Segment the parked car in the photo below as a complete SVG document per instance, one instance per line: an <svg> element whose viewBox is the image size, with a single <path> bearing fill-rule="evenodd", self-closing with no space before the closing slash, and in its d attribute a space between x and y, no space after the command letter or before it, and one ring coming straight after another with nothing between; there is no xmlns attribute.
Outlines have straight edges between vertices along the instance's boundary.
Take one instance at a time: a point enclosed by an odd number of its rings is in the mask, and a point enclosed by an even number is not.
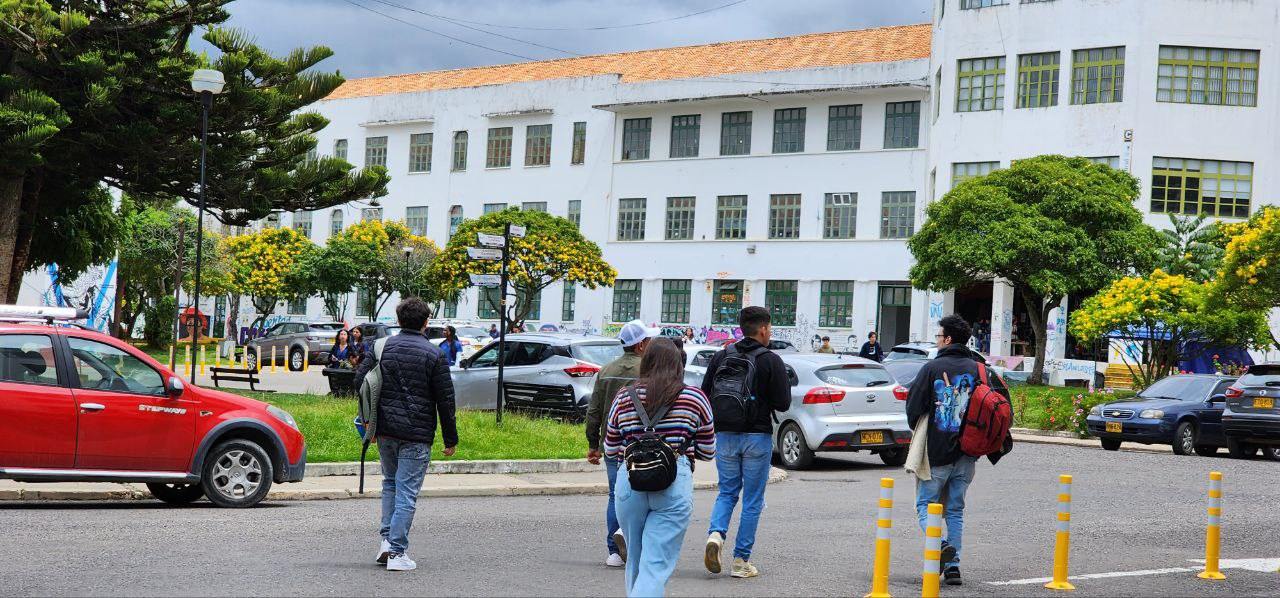
<svg viewBox="0 0 1280 598"><path fill-rule="evenodd" d="M915 359L901 358L903 359L887 360L883 365L893 375L896 382L909 390L913 384L916 376L919 371L929 360L925 359Z"/></svg>
<svg viewBox="0 0 1280 598"><path fill-rule="evenodd" d="M446 327L450 325L454 326L463 349L461 353L462 357L468 357L491 342L487 329L474 324L446 322L437 323L433 322L428 325L426 334L430 342L438 346L444 341Z"/></svg>
<svg viewBox="0 0 1280 598"><path fill-rule="evenodd" d="M381 338L398 334L400 329L399 325L394 325L381 322L367 322L355 325L352 328L360 329L362 342L370 342Z"/></svg>
<svg viewBox="0 0 1280 598"><path fill-rule="evenodd" d="M800 350L792 343L788 341L777 339L772 339L769 344L769 349L778 352L799 352ZM707 341L706 346L721 348L729 344L736 342L741 339L731 338Z"/></svg>
<svg viewBox="0 0 1280 598"><path fill-rule="evenodd" d="M1240 458L1252 457L1260 447L1265 456L1280 462L1280 362L1250 366L1245 374L1234 384L1224 391L1225 407L1222 416L1223 430L1226 436L1228 450L1232 456Z"/></svg>
<svg viewBox="0 0 1280 598"><path fill-rule="evenodd" d="M911 342L897 345L893 347L885 354L884 359L885 362L901 359L931 359L937 356L938 348L935 342Z"/></svg>
<svg viewBox="0 0 1280 598"><path fill-rule="evenodd" d="M816 452L837 451L841 452L868 451L877 454L886 465L898 466L904 464L911 437L905 410L907 389L896 381L884 366L871 360L843 355L782 353L781 357L787 366L792 388L792 403L789 410L777 414L775 451L780 455L782 465L789 469L802 469L810 466Z"/></svg>
<svg viewBox="0 0 1280 598"><path fill-rule="evenodd" d="M248 342L245 357L247 368L256 369L260 359L270 361L274 347L276 364L286 364L291 371L301 371L305 364L322 362L327 359L329 350L332 346L337 333L345 327L341 322L313 322L291 321L278 323L267 330L265 334Z"/></svg>
<svg viewBox="0 0 1280 598"><path fill-rule="evenodd" d="M504 371L505 400L507 407L557 413L577 419L584 417L597 374L603 365L621 356L623 352L621 343L615 338L554 333L518 333L506 335L506 353ZM495 407L497 389L498 341L493 341L474 355L459 362L452 372L458 406L464 408L490 409Z"/></svg>
<svg viewBox="0 0 1280 598"><path fill-rule="evenodd" d="M686 358L685 371L685 384L700 387L712 356L719 351L720 347L705 345L691 345L684 345Z"/></svg>
<svg viewBox="0 0 1280 598"><path fill-rule="evenodd" d="M78 328L37 324L0 323L0 421L5 422L0 438L0 478L28 482L117 482L145 484L155 498L174 504L190 503L204 497L220 507L249 507L265 499L273 483L301 481L306 467L306 444L292 415L276 407L240 396L187 384L182 378L135 347L104 334Z"/></svg>
<svg viewBox="0 0 1280 598"><path fill-rule="evenodd" d="M1236 378L1226 376L1193 374L1169 376L1154 383L1134 397L1093 407L1087 417L1087 425L1090 435L1098 437L1104 450L1118 450L1123 442L1136 442L1144 444L1170 444L1177 455L1195 454L1212 457L1221 448L1228 445L1222 428L1224 394Z"/></svg>

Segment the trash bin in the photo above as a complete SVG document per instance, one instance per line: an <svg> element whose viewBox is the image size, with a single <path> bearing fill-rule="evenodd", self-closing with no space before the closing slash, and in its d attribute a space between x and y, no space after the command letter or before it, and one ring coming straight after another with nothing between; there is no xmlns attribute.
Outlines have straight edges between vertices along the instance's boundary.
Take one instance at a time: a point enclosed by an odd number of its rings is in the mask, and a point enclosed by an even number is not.
<svg viewBox="0 0 1280 598"><path fill-rule="evenodd" d="M352 395L356 392L353 386L354 370L348 368L330 367L323 368L322 373L328 380L330 389L330 394L336 396Z"/></svg>

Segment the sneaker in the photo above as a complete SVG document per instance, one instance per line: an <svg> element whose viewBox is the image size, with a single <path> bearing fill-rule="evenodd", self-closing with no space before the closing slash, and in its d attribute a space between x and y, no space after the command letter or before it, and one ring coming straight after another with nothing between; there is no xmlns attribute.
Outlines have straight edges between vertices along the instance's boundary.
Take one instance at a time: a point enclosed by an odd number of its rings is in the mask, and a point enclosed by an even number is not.
<svg viewBox="0 0 1280 598"><path fill-rule="evenodd" d="M625 560L617 553L612 553L606 558L605 565L608 567L612 567L617 568L625 566Z"/></svg>
<svg viewBox="0 0 1280 598"><path fill-rule="evenodd" d="M627 558L627 549L624 535L621 530L613 532L612 538L617 549L617 554L624 563Z"/></svg>
<svg viewBox="0 0 1280 598"><path fill-rule="evenodd" d="M962 585L962 580L960 570L958 566L952 566L946 568L943 573L944 580L946 585L952 585L957 586Z"/></svg>
<svg viewBox="0 0 1280 598"><path fill-rule="evenodd" d="M724 539L724 535L719 532L713 532L709 534L706 544L704 558L704 564L706 568L710 573L717 574L722 570L720 554Z"/></svg>
<svg viewBox="0 0 1280 598"><path fill-rule="evenodd" d="M941 545L940 558L940 565L945 568L950 563L955 560L957 553L956 548L944 540Z"/></svg>
<svg viewBox="0 0 1280 598"><path fill-rule="evenodd" d="M385 568L389 571L411 571L416 569L416 563L403 553L398 554L390 554Z"/></svg>
<svg viewBox="0 0 1280 598"><path fill-rule="evenodd" d="M391 546L388 540L384 539L381 542L380 548L376 559L376 563L385 565L387 563L389 554L391 551Z"/></svg>
<svg viewBox="0 0 1280 598"><path fill-rule="evenodd" d="M732 565L731 577L738 578L751 578L759 575L758 569L748 561L741 558L735 558Z"/></svg>

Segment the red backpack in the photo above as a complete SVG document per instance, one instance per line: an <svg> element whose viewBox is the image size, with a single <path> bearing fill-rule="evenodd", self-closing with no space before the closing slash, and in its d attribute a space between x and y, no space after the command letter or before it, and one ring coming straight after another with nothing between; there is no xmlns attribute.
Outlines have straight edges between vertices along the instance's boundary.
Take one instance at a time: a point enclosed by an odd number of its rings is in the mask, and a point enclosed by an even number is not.
<svg viewBox="0 0 1280 598"><path fill-rule="evenodd" d="M1004 396L997 392L989 385L987 367L979 362L978 367L980 382L971 393L960 434L960 448L964 454L974 457L981 457L1000 452L1009 433L1012 422L1012 411L1010 401Z"/></svg>

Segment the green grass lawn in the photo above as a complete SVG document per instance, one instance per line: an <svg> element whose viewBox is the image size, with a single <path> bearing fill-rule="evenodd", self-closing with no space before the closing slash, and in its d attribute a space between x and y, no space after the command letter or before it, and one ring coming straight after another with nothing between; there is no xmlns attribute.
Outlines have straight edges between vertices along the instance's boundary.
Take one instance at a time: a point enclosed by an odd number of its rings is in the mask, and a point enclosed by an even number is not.
<svg viewBox="0 0 1280 598"><path fill-rule="evenodd" d="M545 418L533 418L516 413L505 413L502 428L497 427L493 411L458 410L457 422L460 442L454 457L444 457L441 452L443 445L438 431L432 455L433 460L488 460L578 458L586 457L587 447L583 426ZM273 404L291 413L298 422L307 442L309 463L359 461L361 443L352 422L357 413L356 401L352 398L335 398L330 396L275 393L260 393L223 389ZM369 459L376 460L376 448L371 446Z"/></svg>

